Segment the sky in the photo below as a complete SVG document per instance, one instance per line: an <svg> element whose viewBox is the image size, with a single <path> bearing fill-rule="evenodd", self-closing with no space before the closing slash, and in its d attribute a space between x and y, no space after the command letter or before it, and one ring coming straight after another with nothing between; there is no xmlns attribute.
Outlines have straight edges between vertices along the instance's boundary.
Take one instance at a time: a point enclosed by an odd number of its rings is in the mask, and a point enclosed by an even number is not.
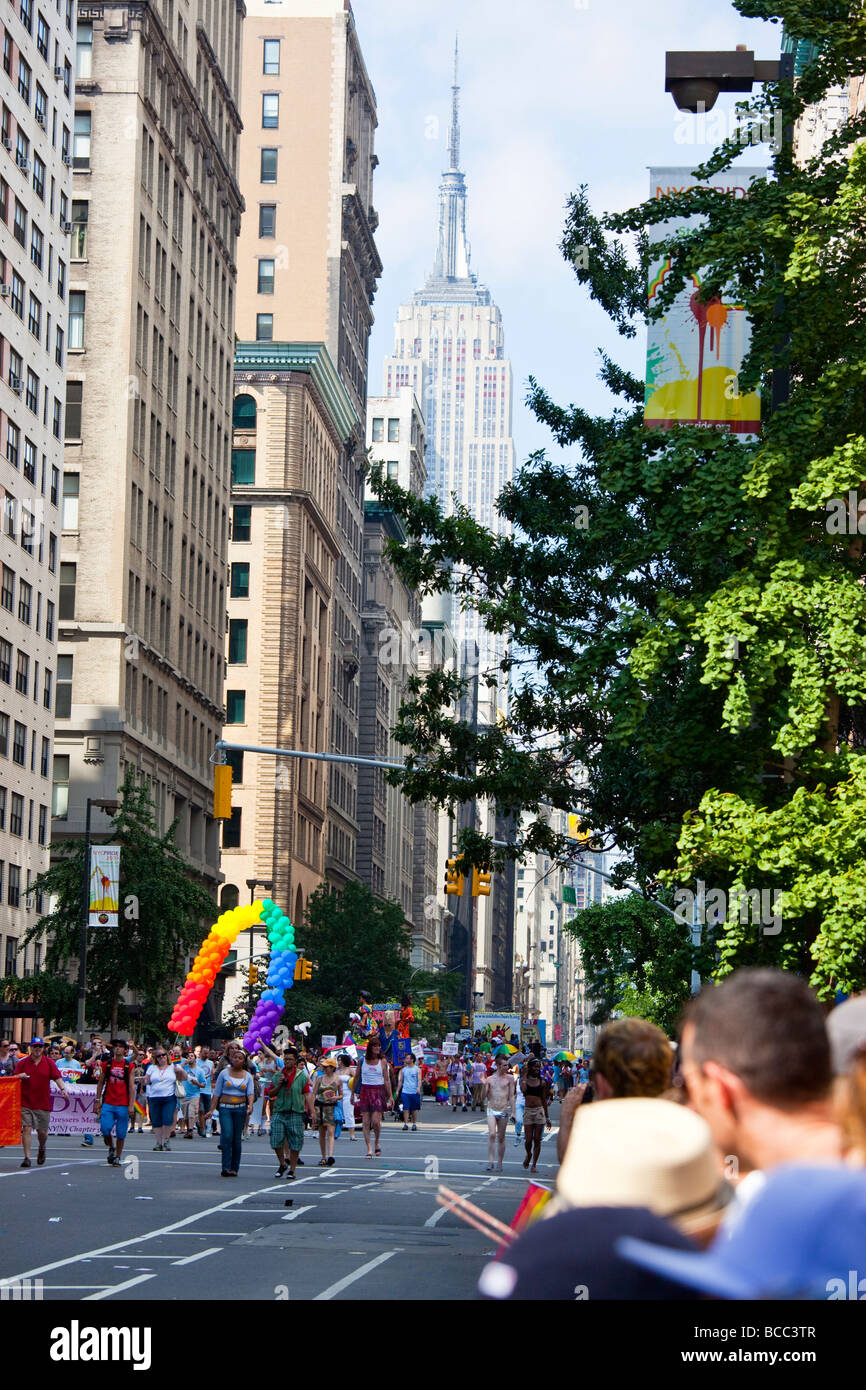
<svg viewBox="0 0 866 1390"><path fill-rule="evenodd" d="M374 202L381 221L375 237L385 267L373 307L375 321L370 347L370 394L382 391L382 362L392 346L397 307L422 285L432 269L438 229L438 185L446 160L455 34L460 42L462 165L467 177L472 268L501 309L515 384L514 432L518 463L539 447L560 453L525 405L527 377L533 375L558 403L607 412L613 401L597 378L599 346L642 378L644 341L621 339L579 283L559 252L568 195L585 183L595 212L623 210L647 197L650 165L693 167L707 157L735 99L725 96L704 120L681 115L664 89L665 49L730 49L743 43L763 59L778 57L781 27L741 17L726 0L613 0L506 0L351 0L360 43L378 101ZM751 166L767 163L766 146L739 158Z"/></svg>

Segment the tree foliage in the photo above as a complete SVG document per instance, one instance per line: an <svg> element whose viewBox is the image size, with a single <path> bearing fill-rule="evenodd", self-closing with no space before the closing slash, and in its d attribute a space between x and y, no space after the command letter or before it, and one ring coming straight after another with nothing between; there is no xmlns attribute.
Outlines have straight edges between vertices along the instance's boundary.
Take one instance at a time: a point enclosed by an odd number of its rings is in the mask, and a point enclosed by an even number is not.
<svg viewBox="0 0 866 1390"><path fill-rule="evenodd" d="M104 842L120 845L120 911L117 929L92 929L88 935L87 976L87 1020L106 1027L111 1021L123 992L133 992L142 1000L144 1024L164 1031L186 955L196 950L219 909L174 843L174 823L162 836L157 832L153 803L146 788L129 769L120 792L120 804ZM30 893L44 893L53 908L27 931L25 941L48 936L44 974L66 980L78 960L80 944L84 841L66 841L54 852L52 865L31 884ZM75 1005L58 1001L57 1021L66 1028L74 1024ZM27 981L39 992L52 988L39 975Z"/></svg>
<svg viewBox="0 0 866 1390"><path fill-rule="evenodd" d="M866 742L866 563L859 535L835 535L826 523L831 499L860 493L866 473L866 113L835 134L812 161L798 166L785 143L773 153L771 172L735 201L700 187L623 212L597 217L583 188L570 200L562 247L579 280L625 338L636 335L645 316L648 256L663 251L672 261L657 312L662 312L693 271L700 271L704 299L727 287L750 315L752 342L739 390L761 386L765 417L759 439L696 426L647 431L642 422L642 384L604 355L600 375L622 402L608 418L556 405L533 380L528 401L566 455L533 454L497 502L510 534L492 535L456 502L452 511L405 493L377 471L376 490L402 516L409 538L389 551L405 577L426 593L451 587L495 631L511 634L511 654L503 664L513 689L507 722L475 731L450 713L462 682L441 671L413 681L396 733L409 750L403 786L410 798L452 805L478 795L527 818L522 848L569 859L569 845L550 828L548 808L582 809L597 847L623 851L622 871L653 892L659 880L781 890L784 928L776 938L730 919L719 940L721 973L759 957L809 972L822 995L866 985L862 901L866 895L866 865L854 805ZM790 33L820 45L820 55L795 85L771 83L741 107L744 119L759 123L768 104L791 123L832 85L866 72L866 14L859 0L736 0L741 14L783 22ZM699 178L728 168L742 146L730 139L693 173ZM790 399L770 413L772 373L790 371ZM504 856L477 834L463 839L472 863ZM671 216L692 216L690 227L666 238L656 225Z"/></svg>

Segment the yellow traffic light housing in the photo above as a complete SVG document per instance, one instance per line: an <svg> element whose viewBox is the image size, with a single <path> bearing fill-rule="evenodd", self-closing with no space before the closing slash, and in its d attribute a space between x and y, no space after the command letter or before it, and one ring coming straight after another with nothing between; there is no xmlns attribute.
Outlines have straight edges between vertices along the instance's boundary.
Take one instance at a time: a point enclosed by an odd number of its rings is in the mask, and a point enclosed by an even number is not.
<svg viewBox="0 0 866 1390"><path fill-rule="evenodd" d="M473 868L472 891L472 897L490 896L491 890L491 880L492 876L490 870Z"/></svg>
<svg viewBox="0 0 866 1390"><path fill-rule="evenodd" d="M455 857L446 861L445 886L446 895L458 896L462 896L464 889L464 876L458 869L458 861Z"/></svg>
<svg viewBox="0 0 866 1390"><path fill-rule="evenodd" d="M303 981L312 979L312 971L311 962L303 958L299 958L295 966L294 977L294 981Z"/></svg>
<svg viewBox="0 0 866 1390"><path fill-rule="evenodd" d="M254 985L258 983L259 968L252 964L249 968L249 984Z"/></svg>
<svg viewBox="0 0 866 1390"><path fill-rule="evenodd" d="M230 820L232 816L232 769L230 764L214 764L213 805L213 819Z"/></svg>
<svg viewBox="0 0 866 1390"><path fill-rule="evenodd" d="M589 842L591 838L591 834L578 814L569 812L567 820L567 838L581 844L585 844Z"/></svg>

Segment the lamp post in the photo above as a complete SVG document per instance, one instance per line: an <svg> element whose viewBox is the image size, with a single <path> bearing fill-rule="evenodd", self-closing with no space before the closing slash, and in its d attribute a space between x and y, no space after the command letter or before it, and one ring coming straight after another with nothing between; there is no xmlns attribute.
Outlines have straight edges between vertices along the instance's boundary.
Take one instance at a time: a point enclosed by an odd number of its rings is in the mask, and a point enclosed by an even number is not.
<svg viewBox="0 0 866 1390"><path fill-rule="evenodd" d="M89 923L89 896L91 833L91 807L96 806L110 813L115 813L120 804L116 799L101 799L88 797L86 801L86 811L81 893L81 913L76 1030L79 1045L83 1045L85 1024L87 962L87 934Z"/></svg>
<svg viewBox="0 0 866 1390"><path fill-rule="evenodd" d="M273 891L273 881L247 879L246 884L250 892L250 906L255 902L255 888L260 887L269 893ZM251 979L248 975L248 1023L253 1019L253 985ZM249 927L250 945L250 962L254 959L255 945L255 924L251 923Z"/></svg>

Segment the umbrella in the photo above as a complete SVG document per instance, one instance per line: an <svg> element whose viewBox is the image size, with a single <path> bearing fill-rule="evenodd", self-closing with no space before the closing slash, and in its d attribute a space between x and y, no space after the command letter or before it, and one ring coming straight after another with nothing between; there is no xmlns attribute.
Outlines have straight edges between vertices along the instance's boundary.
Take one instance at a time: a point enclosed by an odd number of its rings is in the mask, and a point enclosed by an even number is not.
<svg viewBox="0 0 866 1390"><path fill-rule="evenodd" d="M510 1057L518 1052L516 1048L509 1044L501 1044L494 1053L495 1057L505 1056L506 1057Z"/></svg>
<svg viewBox="0 0 866 1390"><path fill-rule="evenodd" d="M562 1050L554 1056L553 1061L557 1063L568 1062L573 1062L577 1060L576 1055L565 1050Z"/></svg>

